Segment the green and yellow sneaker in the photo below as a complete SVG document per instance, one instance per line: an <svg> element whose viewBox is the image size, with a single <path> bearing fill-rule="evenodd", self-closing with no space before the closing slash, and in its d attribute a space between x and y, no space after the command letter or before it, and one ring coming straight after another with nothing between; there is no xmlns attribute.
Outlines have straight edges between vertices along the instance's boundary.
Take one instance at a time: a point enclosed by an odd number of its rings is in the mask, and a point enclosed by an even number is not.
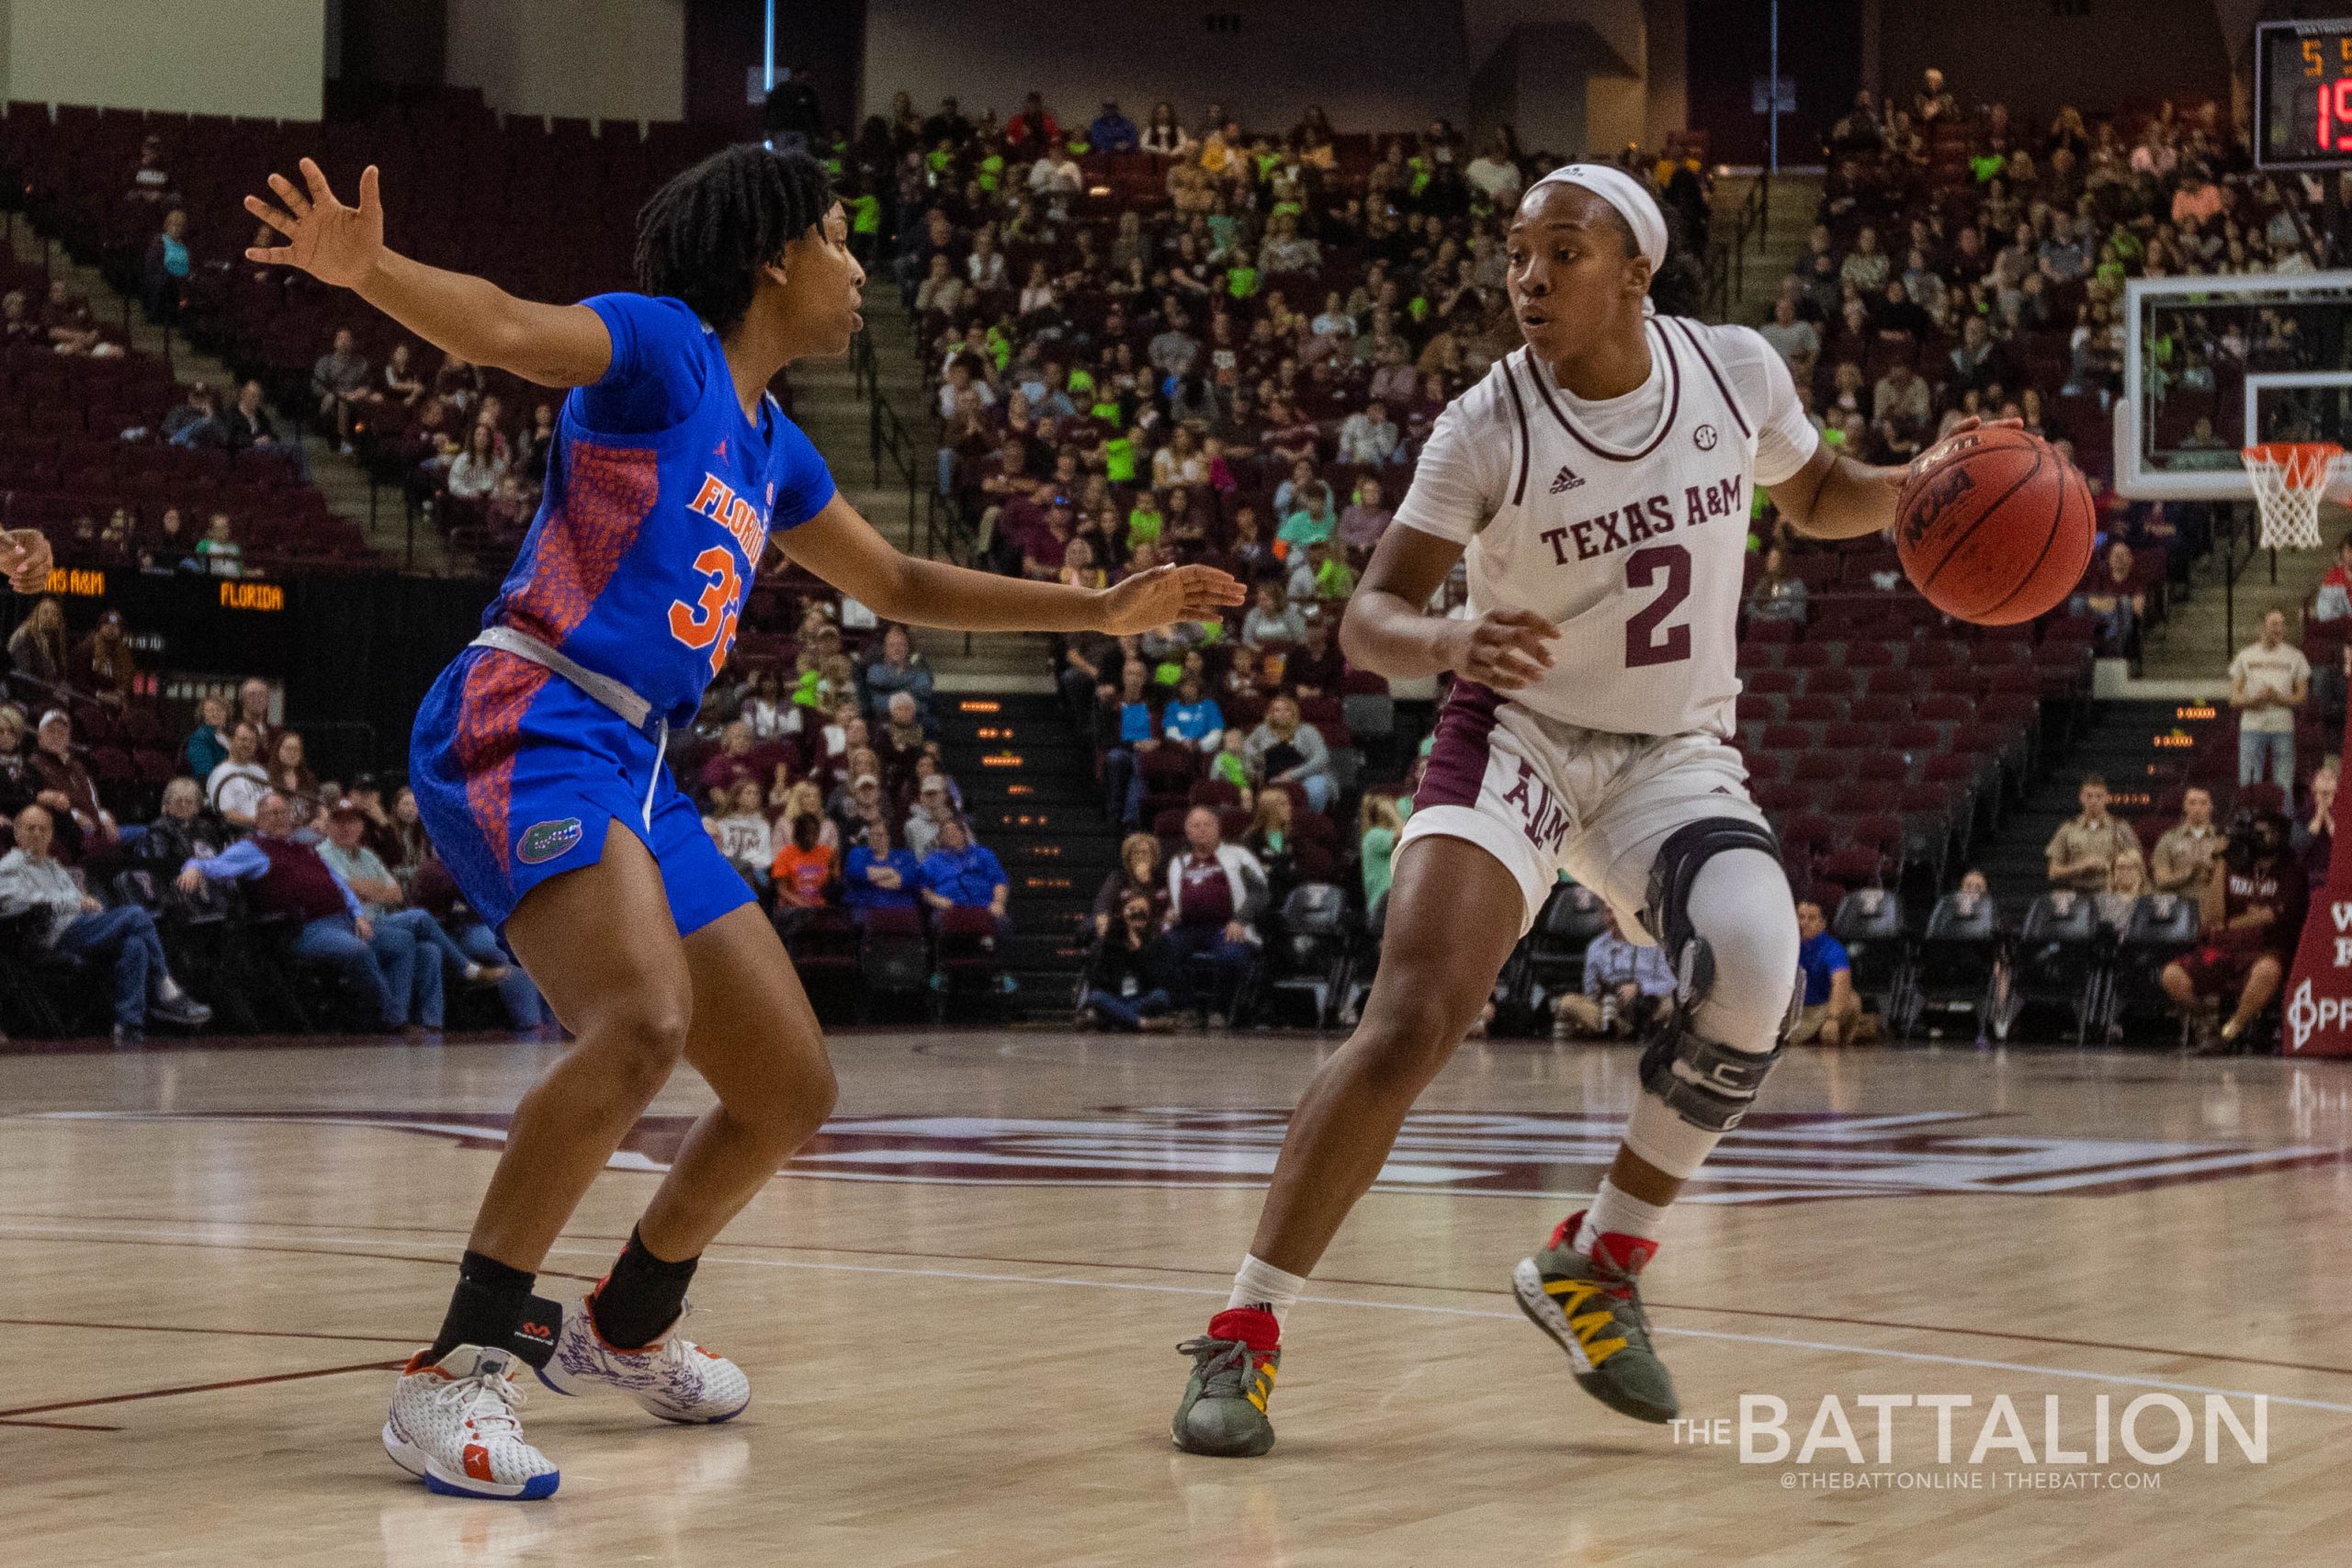
<svg viewBox="0 0 2352 1568"><path fill-rule="evenodd" d="M1221 1457L1254 1457L1265 1453L1273 1444L1275 1433L1266 1412L1280 1359L1278 1323L1271 1313L1256 1307L1230 1308L1212 1317L1206 1335L1180 1344L1178 1352L1193 1357L1194 1365L1170 1429L1176 1446L1191 1453Z"/></svg>
<svg viewBox="0 0 2352 1568"><path fill-rule="evenodd" d="M1678 1416L1679 1404L1669 1376L1654 1351L1636 1279L1657 1247L1652 1241L1617 1233L1601 1233L1589 1258L1573 1251L1570 1244L1583 1217L1581 1211L1560 1224L1544 1251L1517 1264L1513 1274L1514 1294L1523 1313L1569 1354L1577 1384L1612 1409L1639 1420L1664 1424Z"/></svg>

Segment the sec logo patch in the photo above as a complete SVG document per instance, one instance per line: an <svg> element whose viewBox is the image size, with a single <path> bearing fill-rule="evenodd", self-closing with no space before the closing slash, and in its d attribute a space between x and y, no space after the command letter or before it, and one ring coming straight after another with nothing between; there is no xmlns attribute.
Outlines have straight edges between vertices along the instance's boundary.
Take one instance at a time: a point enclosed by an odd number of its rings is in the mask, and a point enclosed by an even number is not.
<svg viewBox="0 0 2352 1568"><path fill-rule="evenodd" d="M1702 423L1694 430L1694 443L1698 449L1703 451L1713 450L1718 443L1718 434L1714 426L1710 423Z"/></svg>

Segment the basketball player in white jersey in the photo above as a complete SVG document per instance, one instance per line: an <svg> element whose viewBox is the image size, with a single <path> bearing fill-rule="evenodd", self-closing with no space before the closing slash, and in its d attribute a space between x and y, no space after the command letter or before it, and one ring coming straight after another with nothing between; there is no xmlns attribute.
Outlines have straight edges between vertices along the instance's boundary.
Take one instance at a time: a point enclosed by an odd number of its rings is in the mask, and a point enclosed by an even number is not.
<svg viewBox="0 0 2352 1568"><path fill-rule="evenodd" d="M1521 1306L1568 1352L1579 1384L1620 1413L1664 1423L1679 1409L1670 1380L1653 1350L1636 1281L1677 1191L1753 1101L1775 1059L1797 992L1798 929L1775 838L1747 794L1735 735L1736 638L1752 485L1761 485L1799 531L1823 539L1860 536L1893 525L1902 470L1865 468L1819 442L1780 358L1755 331L1652 315L1645 294L1667 249L1664 221L1647 192L1616 168L1570 164L1529 188L1508 235L1509 294L1525 341L1438 420L1408 493L1348 608L1340 642L1353 663L1395 678L1456 676L1396 858L1380 967L1361 1026L1320 1070L1294 1115L1257 1231L1227 1309L1182 1349L1195 1363L1172 1429L1178 1446L1197 1453L1244 1456L1266 1451L1282 1322L1341 1222L1381 1169L1405 1115L1464 1037L1563 869L1600 895L1634 941L1661 944L1680 982L1675 1006L1641 1058L1642 1094L1599 1195L1514 1272ZM1466 551L1470 620L1429 617L1430 596Z"/></svg>

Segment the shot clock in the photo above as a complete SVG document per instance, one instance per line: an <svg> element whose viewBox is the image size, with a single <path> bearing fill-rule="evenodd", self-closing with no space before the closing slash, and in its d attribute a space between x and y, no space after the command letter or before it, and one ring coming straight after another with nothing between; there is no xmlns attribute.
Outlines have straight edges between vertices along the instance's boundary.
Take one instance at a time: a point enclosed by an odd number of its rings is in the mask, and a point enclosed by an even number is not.
<svg viewBox="0 0 2352 1568"><path fill-rule="evenodd" d="M2256 164L2267 170L2317 169L2352 164L2352 19L2265 22L2257 26L2256 41Z"/></svg>

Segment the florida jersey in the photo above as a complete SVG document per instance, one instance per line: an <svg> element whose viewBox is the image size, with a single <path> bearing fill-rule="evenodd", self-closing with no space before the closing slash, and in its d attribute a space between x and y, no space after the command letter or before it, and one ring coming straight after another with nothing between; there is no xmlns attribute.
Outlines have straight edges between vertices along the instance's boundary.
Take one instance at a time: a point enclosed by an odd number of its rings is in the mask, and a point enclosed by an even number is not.
<svg viewBox="0 0 2352 1568"><path fill-rule="evenodd" d="M834 496L834 481L807 436L763 394L755 420L745 416L717 333L677 299L615 293L584 300L606 323L612 341L611 365L600 381L571 390L561 406L542 506L483 624L510 626L636 691L675 727L690 721L708 683L723 667L771 529L790 529L815 516Z"/></svg>

